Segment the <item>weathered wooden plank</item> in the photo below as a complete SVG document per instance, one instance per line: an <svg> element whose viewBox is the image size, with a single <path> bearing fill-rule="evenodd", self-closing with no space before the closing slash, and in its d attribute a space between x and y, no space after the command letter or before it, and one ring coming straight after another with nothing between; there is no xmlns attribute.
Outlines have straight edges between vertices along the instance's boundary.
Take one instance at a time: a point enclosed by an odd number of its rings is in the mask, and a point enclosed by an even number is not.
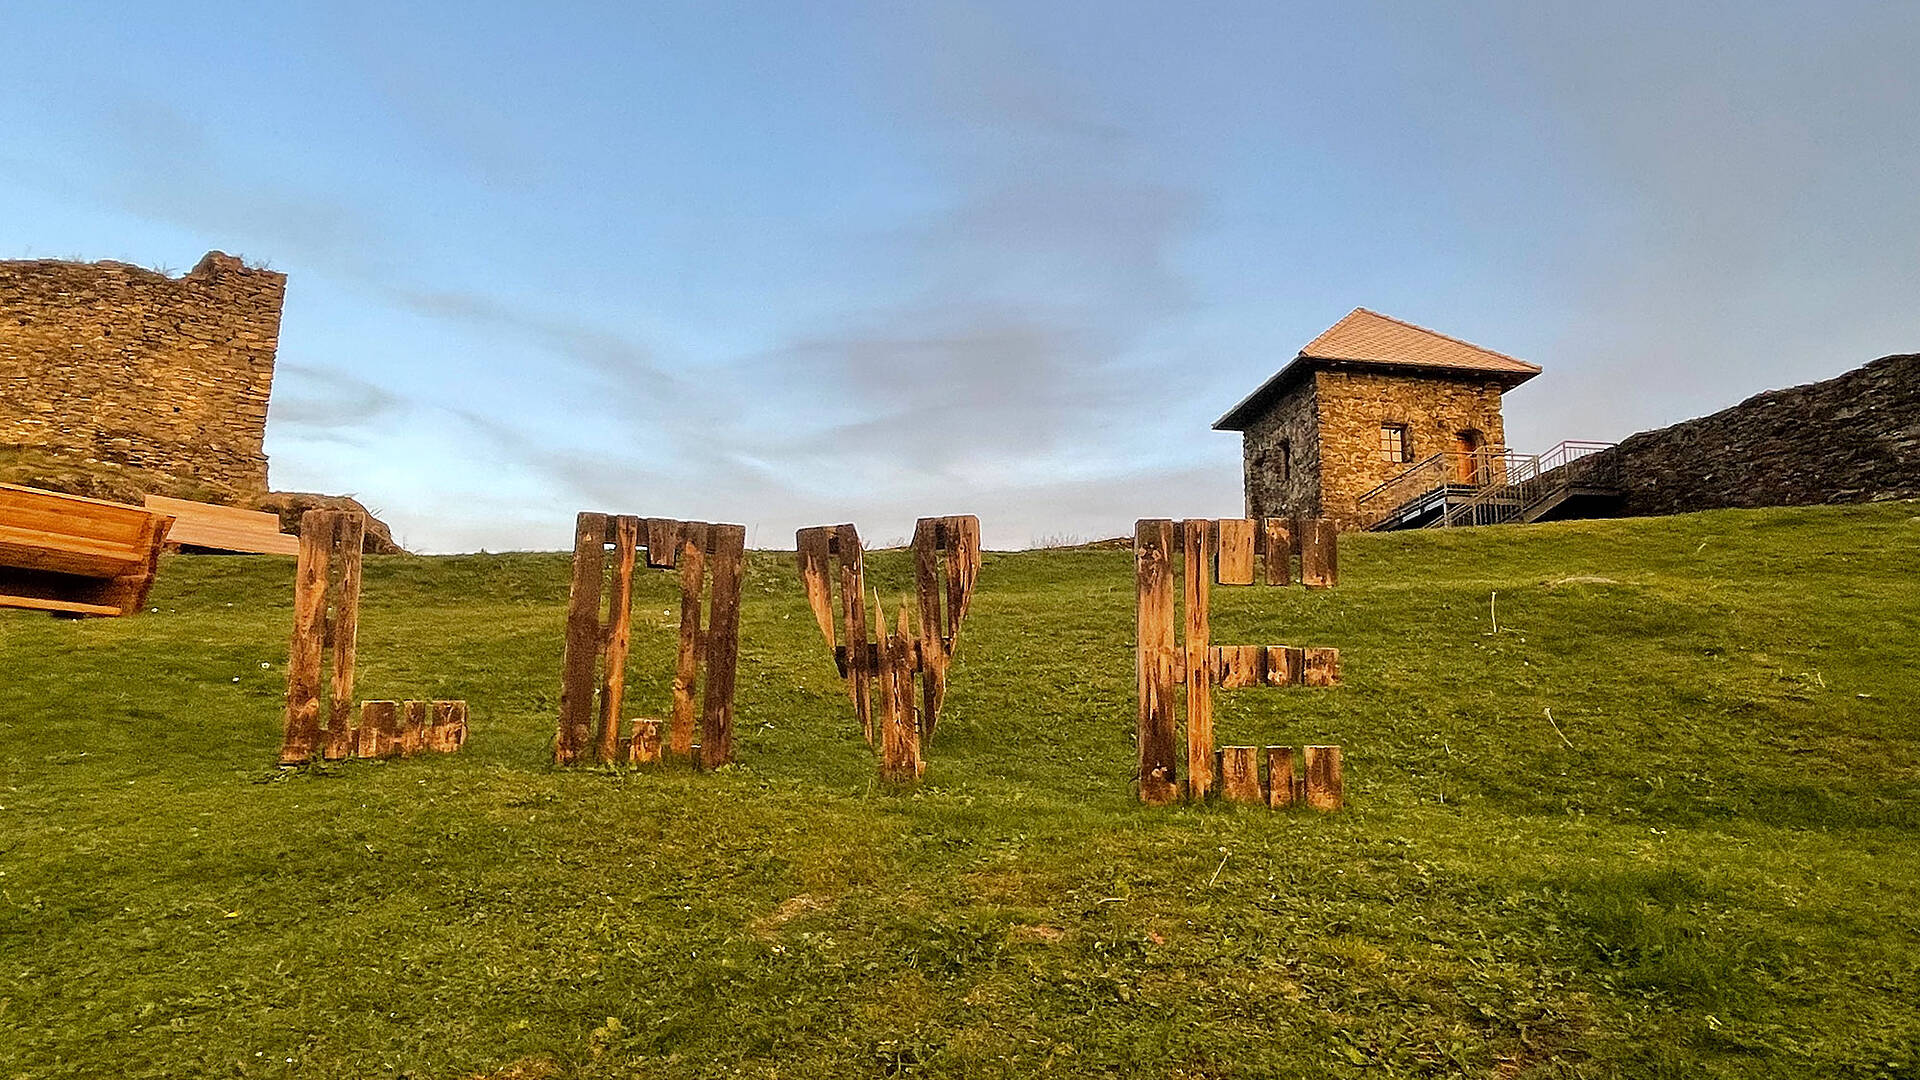
<svg viewBox="0 0 1920 1080"><path fill-rule="evenodd" d="M951 607L951 599L940 578L944 562L941 544L952 532L946 518L922 518L917 521L911 547L913 556L919 616L918 640L921 683L924 698L920 712L921 737L930 739L943 703L948 663L948 627L955 625L942 608Z"/></svg>
<svg viewBox="0 0 1920 1080"><path fill-rule="evenodd" d="M339 581L332 591L332 646L329 713L325 758L337 760L351 756L351 726L355 701L353 694L357 648L357 625L361 588L365 517L357 512L343 512L336 519L330 561L339 568Z"/></svg>
<svg viewBox="0 0 1920 1080"><path fill-rule="evenodd" d="M1210 629L1210 585L1213 575L1211 523L1203 519L1188 519L1183 523L1185 634L1187 766L1185 780L1187 798L1196 802L1204 799L1213 786L1213 745L1212 680L1209 661Z"/></svg>
<svg viewBox="0 0 1920 1080"><path fill-rule="evenodd" d="M1176 762L1175 675L1177 670L1174 577L1172 564L1173 522L1167 519L1141 519L1136 522L1135 550L1136 572L1136 637L1138 786L1141 800L1151 805L1169 804L1175 797Z"/></svg>
<svg viewBox="0 0 1920 1080"><path fill-rule="evenodd" d="M430 701L410 701L402 703L403 718L398 740L400 757L411 757L424 749L426 727L429 715Z"/></svg>
<svg viewBox="0 0 1920 1080"><path fill-rule="evenodd" d="M1291 686L1301 684L1304 665L1304 649L1297 647L1273 645L1266 647L1266 683L1272 686Z"/></svg>
<svg viewBox="0 0 1920 1080"><path fill-rule="evenodd" d="M1333 522L1327 519L1300 519L1294 524L1299 536L1298 541L1301 559L1300 576L1303 584L1309 587L1331 587L1337 583L1337 530Z"/></svg>
<svg viewBox="0 0 1920 1080"><path fill-rule="evenodd" d="M681 522L679 530L679 551L676 557L681 589L681 605L675 672L672 687L670 749L676 756L691 757L697 692L706 634L702 624L707 561L708 525L701 522Z"/></svg>
<svg viewBox="0 0 1920 1080"><path fill-rule="evenodd" d="M320 734L320 689L330 565L337 515L334 511L312 510L303 515L301 543L296 568L294 599L294 619L289 650L286 709L279 763L290 764L308 761L315 752Z"/></svg>
<svg viewBox="0 0 1920 1080"><path fill-rule="evenodd" d="M1306 781L1305 801L1310 808L1322 811L1340 810L1344 799L1341 753L1340 746L1308 746L1304 748Z"/></svg>
<svg viewBox="0 0 1920 1080"><path fill-rule="evenodd" d="M675 569L680 544L678 534L680 522L674 519L658 518L647 518L644 523L644 531L641 539L647 549L646 566L656 569Z"/></svg>
<svg viewBox="0 0 1920 1080"><path fill-rule="evenodd" d="M378 758L387 756L393 750L393 733L397 726L399 703L395 701L374 700L361 702L361 719L356 739L355 752L358 758Z"/></svg>
<svg viewBox="0 0 1920 1080"><path fill-rule="evenodd" d="M739 617L746 531L743 525L717 524L710 527L711 605L706 643L706 669L702 694L702 768L713 768L733 762L733 702L737 661Z"/></svg>
<svg viewBox="0 0 1920 1080"><path fill-rule="evenodd" d="M837 647L831 583L836 576L832 562L832 540L836 526L821 526L796 530L796 552L805 595L820 631L830 650Z"/></svg>
<svg viewBox="0 0 1920 1080"><path fill-rule="evenodd" d="M641 537L642 523L638 517L622 515L613 519L611 524L615 559L611 595L609 599L598 713L597 759L602 762L618 761L619 725L623 710L625 670L630 649L632 584Z"/></svg>
<svg viewBox="0 0 1920 1080"><path fill-rule="evenodd" d="M469 734L469 723L470 715L468 703L464 700L453 700L442 703L447 707L443 749L450 752L459 750L464 746Z"/></svg>
<svg viewBox="0 0 1920 1080"><path fill-rule="evenodd" d="M1291 569L1296 543L1291 520L1286 518L1270 517L1262 519L1264 537L1265 579L1267 585L1289 585L1292 579Z"/></svg>
<svg viewBox="0 0 1920 1080"><path fill-rule="evenodd" d="M572 765L585 750L592 721L596 669L605 643L600 624L600 607L605 567L605 541L608 529L608 516L600 513L582 512L577 517L568 610L566 618L559 723L555 743L555 763Z"/></svg>
<svg viewBox="0 0 1920 1080"><path fill-rule="evenodd" d="M423 727L421 739L421 751L446 753L452 748L449 744L452 731L452 700L433 700L428 703L427 717Z"/></svg>
<svg viewBox="0 0 1920 1080"><path fill-rule="evenodd" d="M1217 685L1223 689L1234 689L1258 686L1264 682L1266 646L1225 645L1212 647L1210 651L1210 665Z"/></svg>
<svg viewBox="0 0 1920 1080"><path fill-rule="evenodd" d="M659 762L662 756L662 723L656 719L633 719L632 724L632 731L630 739L630 762L637 764L651 764Z"/></svg>
<svg viewBox="0 0 1920 1080"><path fill-rule="evenodd" d="M951 654L961 626L969 612L982 562L980 523L975 515L956 515L944 519L946 534L948 602L945 609L947 621L945 636L949 654Z"/></svg>
<svg viewBox="0 0 1920 1080"><path fill-rule="evenodd" d="M1217 582L1223 585L1249 585L1254 583L1254 521L1247 519L1220 519L1216 525L1218 544Z"/></svg>
<svg viewBox="0 0 1920 1080"><path fill-rule="evenodd" d="M1267 746L1266 750L1267 764L1267 794L1269 806L1275 808L1286 808L1295 804L1295 791L1294 747L1290 746Z"/></svg>
<svg viewBox="0 0 1920 1080"><path fill-rule="evenodd" d="M1339 652L1336 648L1310 647L1303 650L1303 663L1300 682L1305 686L1326 687L1339 685Z"/></svg>
<svg viewBox="0 0 1920 1080"><path fill-rule="evenodd" d="M908 612L903 603L896 630L885 631L884 616L877 612L883 632L880 642L880 686L882 702L881 733L882 737L881 776L885 782L896 784L911 783L921 776L924 766L920 753L919 726L915 713L911 652L912 648L912 630Z"/></svg>
<svg viewBox="0 0 1920 1080"><path fill-rule="evenodd" d="M842 525L836 530L835 551L840 563L842 599L847 645L845 655L849 692L864 739L871 746L874 741L872 706L870 688L874 669L866 609L863 550L857 531L852 525Z"/></svg>
<svg viewBox="0 0 1920 1080"><path fill-rule="evenodd" d="M1252 746L1227 746L1221 748L1221 794L1227 801L1257 805L1265 801L1261 786L1258 769L1259 749Z"/></svg>

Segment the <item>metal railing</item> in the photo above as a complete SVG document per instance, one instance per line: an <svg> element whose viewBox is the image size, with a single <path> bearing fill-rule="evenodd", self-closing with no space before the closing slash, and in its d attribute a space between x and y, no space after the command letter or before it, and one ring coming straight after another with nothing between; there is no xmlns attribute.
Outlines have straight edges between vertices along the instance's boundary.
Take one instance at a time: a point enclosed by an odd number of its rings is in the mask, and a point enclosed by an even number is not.
<svg viewBox="0 0 1920 1080"><path fill-rule="evenodd" d="M1509 462L1504 482L1489 484L1457 505L1449 504L1428 527L1495 524L1523 517L1532 509L1556 495L1575 487L1618 488L1620 477L1617 455L1600 455L1615 443L1568 440L1539 455L1507 455Z"/></svg>
<svg viewBox="0 0 1920 1080"><path fill-rule="evenodd" d="M1382 520L1410 501L1444 486L1479 488L1504 484L1514 455L1499 446L1476 451L1448 451L1431 454L1356 498L1356 510L1369 523Z"/></svg>

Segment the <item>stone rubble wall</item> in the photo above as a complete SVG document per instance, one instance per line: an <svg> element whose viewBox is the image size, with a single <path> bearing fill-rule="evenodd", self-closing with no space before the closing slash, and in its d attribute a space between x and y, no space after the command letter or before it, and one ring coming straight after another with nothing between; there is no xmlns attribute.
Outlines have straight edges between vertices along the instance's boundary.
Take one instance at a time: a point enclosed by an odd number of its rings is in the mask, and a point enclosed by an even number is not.
<svg viewBox="0 0 1920 1080"><path fill-rule="evenodd" d="M1315 404L1314 379L1301 379L1243 432L1243 476L1247 516L1254 518L1270 516L1320 516L1320 464L1318 416Z"/></svg>
<svg viewBox="0 0 1920 1080"><path fill-rule="evenodd" d="M1827 381L1763 393L1720 412L1661 429L1635 434L1605 453L1617 458L1626 495L1623 513L1639 517L1708 509L1860 502L1920 497L1920 353L1888 356Z"/></svg>
<svg viewBox="0 0 1920 1080"><path fill-rule="evenodd" d="M154 478L154 491L249 505L268 490L264 436L286 280L282 273L248 268L233 256L211 251L190 273L177 278L119 262L0 261L0 447L43 451L89 462L131 467Z"/></svg>

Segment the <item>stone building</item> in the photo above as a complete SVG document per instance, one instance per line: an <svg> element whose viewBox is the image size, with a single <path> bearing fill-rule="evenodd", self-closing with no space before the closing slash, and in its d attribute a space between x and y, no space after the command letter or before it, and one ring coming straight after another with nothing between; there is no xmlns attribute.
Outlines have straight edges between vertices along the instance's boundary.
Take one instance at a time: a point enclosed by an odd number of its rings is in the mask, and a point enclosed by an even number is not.
<svg viewBox="0 0 1920 1080"><path fill-rule="evenodd" d="M1324 516L1347 528L1366 527L1376 518L1360 501L1369 491L1435 455L1445 455L1430 466L1457 471L1463 483L1481 482L1504 446L1501 395L1541 372L1538 366L1359 307L1302 348L1296 357L1212 425L1216 430L1242 431L1246 511L1249 516Z"/></svg>
<svg viewBox="0 0 1920 1080"><path fill-rule="evenodd" d="M26 450L131 469L153 480L150 490L248 505L268 491L264 436L286 280L284 274L246 267L238 258L210 251L191 272L178 278L119 262L0 261L0 449Z"/></svg>

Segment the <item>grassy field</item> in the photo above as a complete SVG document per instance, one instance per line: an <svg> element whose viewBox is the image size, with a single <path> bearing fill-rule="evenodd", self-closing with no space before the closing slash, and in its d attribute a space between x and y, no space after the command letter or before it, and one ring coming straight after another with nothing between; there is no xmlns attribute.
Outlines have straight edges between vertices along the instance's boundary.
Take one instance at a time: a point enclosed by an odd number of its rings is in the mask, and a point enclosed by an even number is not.
<svg viewBox="0 0 1920 1080"><path fill-rule="evenodd" d="M171 557L141 617L76 623L0 612L0 1077L617 1077L1920 1076L1920 503L1347 538L1338 590L1216 589L1215 640L1340 646L1346 684L1334 690L1245 690L1219 695L1222 742L1342 743L1352 810L1332 817L1219 806L1146 810L1133 801L1132 557L1124 549L988 555L924 785L906 794L880 789L786 554L754 554L745 590L736 767L716 773L556 771L546 763L556 708L567 557L550 553L368 560L361 640L361 697L466 697L474 738L459 755L275 771L290 610L291 559ZM674 586L658 572L640 578L630 685L637 712L665 702ZM909 578L904 558L883 552L869 562L892 602Z"/></svg>

